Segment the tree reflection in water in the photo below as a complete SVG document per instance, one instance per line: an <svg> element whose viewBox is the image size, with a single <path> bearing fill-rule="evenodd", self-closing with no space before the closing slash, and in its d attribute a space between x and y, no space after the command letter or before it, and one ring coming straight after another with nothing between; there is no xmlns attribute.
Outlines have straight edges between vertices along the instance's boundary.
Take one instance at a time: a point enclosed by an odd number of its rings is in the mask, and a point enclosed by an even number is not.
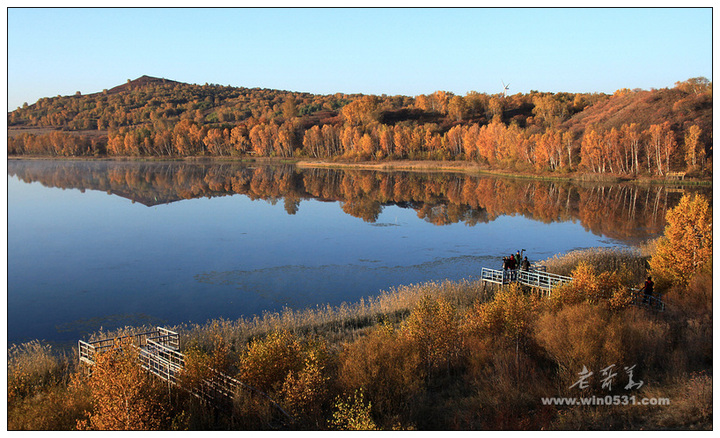
<svg viewBox="0 0 720 438"><path fill-rule="evenodd" d="M169 203L184 199L242 194L252 199L283 201L286 213L293 215L298 211L303 200L311 199L340 202L345 213L372 223L376 222L384 207L390 205L414 209L420 218L437 225L443 225L462 222L469 226L492 221L501 215L520 215L540 222L579 221L585 229L596 234L629 242L639 241L663 232L666 211L676 204L684 191L712 191L708 188L688 187L682 188L657 185L557 182L469 175L456 173L319 169L300 169L292 165L247 165L231 163L138 162L103 161L10 160L7 173L25 182L39 182L45 186L104 191L148 206Z"/></svg>

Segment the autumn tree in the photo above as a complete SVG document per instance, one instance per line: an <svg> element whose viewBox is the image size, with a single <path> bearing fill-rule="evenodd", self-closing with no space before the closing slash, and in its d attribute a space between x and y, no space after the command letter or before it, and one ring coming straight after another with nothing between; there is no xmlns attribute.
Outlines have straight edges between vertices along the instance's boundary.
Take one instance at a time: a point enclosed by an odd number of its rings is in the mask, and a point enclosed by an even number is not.
<svg viewBox="0 0 720 438"><path fill-rule="evenodd" d="M642 133L637 123L633 123L629 124L624 124L621 128L621 142L623 146L623 150L629 154L628 164L626 166L629 172L636 174L639 172L639 153L642 137Z"/></svg>
<svg viewBox="0 0 720 438"><path fill-rule="evenodd" d="M276 155L283 157L289 157L293 156L296 144L296 140L294 127L292 121L287 121L278 128L277 139L275 142L276 151Z"/></svg>
<svg viewBox="0 0 720 438"><path fill-rule="evenodd" d="M700 141L701 129L696 125L692 125L686 132L684 140L685 162L688 167L695 167L700 163L704 162L705 154L704 147Z"/></svg>
<svg viewBox="0 0 720 438"><path fill-rule="evenodd" d="M295 98L291 96L284 101L281 107L282 113L286 119L290 119L296 117L298 112Z"/></svg>
<svg viewBox="0 0 720 438"><path fill-rule="evenodd" d="M323 125L321 131L323 143L325 150L325 154L329 157L338 155L341 151L341 146L338 131L335 126L329 125Z"/></svg>
<svg viewBox="0 0 720 438"><path fill-rule="evenodd" d="M234 150L240 153L246 152L250 149L249 132L247 124L243 123L232 128L230 132L230 144Z"/></svg>
<svg viewBox="0 0 720 438"><path fill-rule="evenodd" d="M164 408L160 401L162 397L162 390L149 374L141 368L137 359L137 352L129 341L117 341L114 349L96 355L92 374L88 382L93 402L93 409L87 422L80 422L79 427L96 430L151 430L160 428L163 417Z"/></svg>
<svg viewBox="0 0 720 438"><path fill-rule="evenodd" d="M692 275L700 268L712 262L712 211L707 200L704 196L697 194L693 195L684 195L676 207L669 211L666 216L667 224L664 235L659 240L656 251L650 261L650 269L656 276L676 284L686 284Z"/></svg>
<svg viewBox="0 0 720 438"><path fill-rule="evenodd" d="M502 99L494 95L488 102L488 118L495 122L501 122L504 111L504 104Z"/></svg>
<svg viewBox="0 0 720 438"><path fill-rule="evenodd" d="M216 156L222 156L226 154L229 134L228 130L222 130L218 128L212 128L207 131L206 135L203 140L203 141L209 153Z"/></svg>
<svg viewBox="0 0 720 438"><path fill-rule="evenodd" d="M533 97L532 102L534 106L532 111L538 124L545 127L555 127L567 117L568 113L567 107L561 101L551 94L546 94L542 95L537 95Z"/></svg>
<svg viewBox="0 0 720 438"><path fill-rule="evenodd" d="M676 88L687 93L700 94L712 89L712 84L707 78L703 77L698 77L694 78L691 78L685 81L678 82L674 83Z"/></svg>
<svg viewBox="0 0 720 438"><path fill-rule="evenodd" d="M379 115L379 99L377 96L367 95L355 100L342 108L342 113L343 117L348 124L352 126L356 126L369 123L378 119Z"/></svg>
<svg viewBox="0 0 720 438"><path fill-rule="evenodd" d="M652 159L657 167L657 173L662 176L669 171L670 157L675 150L677 146L674 136L674 132L671 130L669 121L664 123L651 125L648 131L648 160ZM665 166L662 165L665 160Z"/></svg>
<svg viewBox="0 0 720 438"><path fill-rule="evenodd" d="M448 115L455 121L461 121L465 118L468 111L468 107L466 102L464 98L460 96L453 96L450 100L448 104Z"/></svg>
<svg viewBox="0 0 720 438"><path fill-rule="evenodd" d="M595 128L591 128L583 135L580 153L581 159L581 164L589 170L593 172L604 172L604 160L602 156L602 135L597 132Z"/></svg>
<svg viewBox="0 0 720 438"><path fill-rule="evenodd" d="M305 131L303 139L303 146L305 153L309 156L314 158L318 158L322 156L323 148L323 139L320 127L316 125Z"/></svg>
<svg viewBox="0 0 720 438"><path fill-rule="evenodd" d="M607 161L610 173L615 173L616 170L622 170L623 166L620 148L620 135L617 129L613 127L609 131L605 132L601 143L602 147L602 153L603 161Z"/></svg>

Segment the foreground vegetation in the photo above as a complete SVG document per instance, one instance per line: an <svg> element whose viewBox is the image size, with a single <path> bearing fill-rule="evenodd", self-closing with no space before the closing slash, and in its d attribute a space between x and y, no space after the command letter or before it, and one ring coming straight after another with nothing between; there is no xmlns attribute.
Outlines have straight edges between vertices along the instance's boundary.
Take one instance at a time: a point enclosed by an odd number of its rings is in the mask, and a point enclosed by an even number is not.
<svg viewBox="0 0 720 438"><path fill-rule="evenodd" d="M225 410L203 405L180 390L167 388L141 371L131 354L102 355L89 378L77 369L75 355L56 355L37 342L10 348L8 355L8 429L309 429L313 430L354 429L712 429L712 215L706 198L685 196L669 214L665 237L638 251L591 250L545 260L550 270L569 270L575 280L544 298L515 287L492 291L476 281L431 283L397 288L356 304L263 315L251 320L213 321L206 324L178 327L187 361L182 385L190 388L212 368L231 374L269 395L270 399L240 391ZM656 290L669 305L662 314L630 305L626 286L637 286L649 268L656 281ZM565 406L541 403L542 397L593 397L633 397L637 400L670 400L670 405ZM295 419L292 423L283 420L270 398ZM585 386L577 384L584 371L594 372ZM97 333L98 338L121 333Z"/></svg>

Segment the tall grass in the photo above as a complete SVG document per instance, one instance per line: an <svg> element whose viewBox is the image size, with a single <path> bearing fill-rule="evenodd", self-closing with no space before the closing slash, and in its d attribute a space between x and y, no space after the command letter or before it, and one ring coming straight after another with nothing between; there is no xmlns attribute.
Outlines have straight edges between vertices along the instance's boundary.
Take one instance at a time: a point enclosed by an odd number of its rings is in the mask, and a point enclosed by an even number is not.
<svg viewBox="0 0 720 438"><path fill-rule="evenodd" d="M541 298L516 286L496 290L474 280L432 282L394 288L354 303L270 312L256 317L168 327L181 333L181 346L186 356L186 375L181 380L191 386L211 368L218 369L263 392L265 398L248 391L236 393L229 411L202 404L188 396L167 398L163 416L145 426L200 429L270 429L278 426L296 429L603 429L712 428L712 377L703 371L712 367L712 275L703 271L668 294L678 301L662 315L628 305L613 305L613 291L624 288L620 280L645 276L645 256L641 250L601 249L575 252L545 261L548 271L574 275L577 280L553 292L551 299ZM82 383L70 384L71 361L39 343L29 343L8 350L8 423L10 429L71 429L85 418L94 419L103 394ZM571 386L585 366L596 373L612 364L620 374L629 365L646 384L631 396L671 398L671 406L611 406L579 408L541 405L541 397L605 396L596 379L595 392L578 392ZM123 336L149 330L147 326L94 333L91 339ZM295 419L291 422L279 421L278 405Z"/></svg>
<svg viewBox="0 0 720 438"><path fill-rule="evenodd" d="M363 298L354 303L343 303L339 306L321 305L300 310L296 309L286 308L279 312L267 312L252 318L241 318L236 320L218 319L201 324L175 326L182 334L181 342L188 342L209 348L217 335L237 349L241 349L248 341L275 331L288 331L300 334L323 335L331 344L354 339L367 333L370 328L378 323L388 321L396 325L410 314L411 310L425 297L441 298L458 307L467 307L477 300L484 301L492 297L492 289L484 287L480 280L466 280L454 281L444 280L412 285L401 286L384 291L373 297Z"/></svg>
<svg viewBox="0 0 720 438"><path fill-rule="evenodd" d="M586 262L597 272L605 272L626 271L630 274L630 279L634 284L641 283L647 275L650 244L646 244L643 248L593 248L573 251L563 254L558 254L537 264L547 266L547 271L556 274L570 276L581 262Z"/></svg>

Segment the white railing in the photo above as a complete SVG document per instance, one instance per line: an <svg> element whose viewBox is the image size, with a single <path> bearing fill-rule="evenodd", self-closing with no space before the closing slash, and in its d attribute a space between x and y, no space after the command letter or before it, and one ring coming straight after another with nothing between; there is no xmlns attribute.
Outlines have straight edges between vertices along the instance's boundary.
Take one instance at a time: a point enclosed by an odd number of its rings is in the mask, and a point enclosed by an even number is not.
<svg viewBox="0 0 720 438"><path fill-rule="evenodd" d="M559 275L533 269L525 271L520 269L512 270L497 270L483 267L481 271L481 280L484 281L502 285L508 284L516 281L524 285L544 290L549 294L553 289L573 281L573 277ZM643 292L637 289L630 289L633 305L650 308L661 311L665 311L665 303L657 297L643 294Z"/></svg>
<svg viewBox="0 0 720 438"><path fill-rule="evenodd" d="M572 277L568 277L536 270L522 270L518 269L512 270L497 270L486 268L482 268L481 273L481 280L504 285L515 281L528 286L540 288L547 290L551 290L558 286L572 281Z"/></svg>
<svg viewBox="0 0 720 438"><path fill-rule="evenodd" d="M132 338L132 347L138 351L138 360L141 367L152 374L175 386L180 386L179 378L185 366L184 356L179 350L179 334L158 326L155 331L89 342L80 340L78 344L79 356L80 361L92 366L96 355L114 348L120 348L117 341ZM293 418L267 394L232 377L211 368L210 377L203 379L197 388L187 389L190 393L199 398L215 403L226 403L232 401L237 390L241 388L252 391L267 399L285 416L292 422Z"/></svg>
<svg viewBox="0 0 720 438"><path fill-rule="evenodd" d="M529 271L520 270L518 273L518 281L522 284L532 287L535 287L543 289L550 290L558 286L571 282L574 278L540 271L528 270Z"/></svg>
<svg viewBox="0 0 720 438"><path fill-rule="evenodd" d="M154 331L98 340L89 342L81 341L78 342L79 359L84 362L93 364L95 355L106 351L116 347L117 342L123 340L132 339L134 346L141 349L150 344L161 345L166 349L179 350L179 334L161 327L157 327Z"/></svg>

